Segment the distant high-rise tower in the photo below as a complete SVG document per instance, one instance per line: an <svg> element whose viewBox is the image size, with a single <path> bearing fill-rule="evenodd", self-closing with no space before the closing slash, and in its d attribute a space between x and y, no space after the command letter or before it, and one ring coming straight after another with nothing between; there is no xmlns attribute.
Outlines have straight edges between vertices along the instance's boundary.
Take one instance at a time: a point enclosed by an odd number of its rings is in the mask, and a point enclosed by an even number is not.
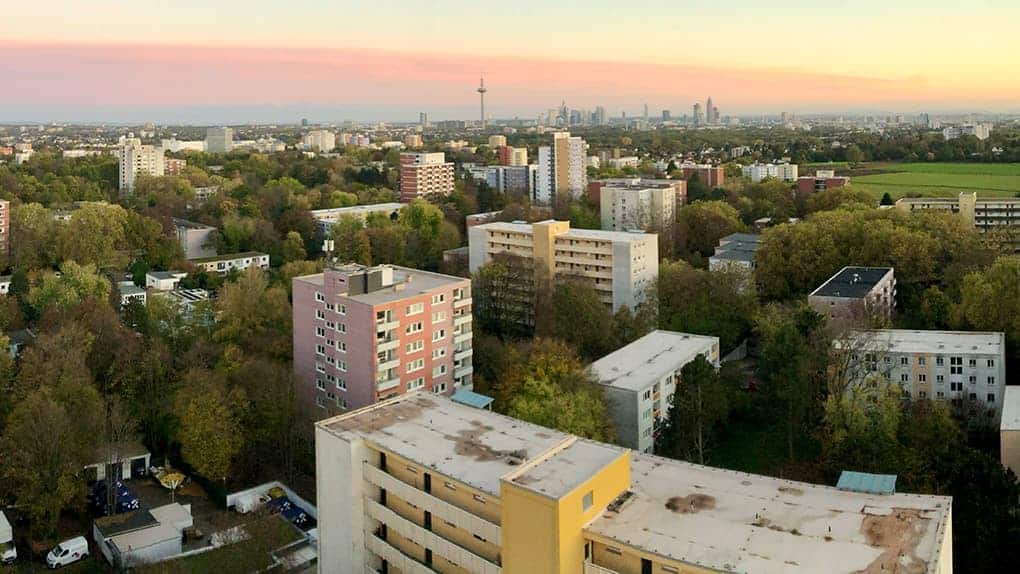
<svg viewBox="0 0 1020 574"><path fill-rule="evenodd" d="M711 96L710 95L707 99L705 106L706 123L710 124L714 124L716 120L714 117L713 112L714 108Z"/></svg>
<svg viewBox="0 0 1020 574"><path fill-rule="evenodd" d="M481 126L484 130L486 127L486 120L484 98L485 94L487 90L484 85L484 77L480 77L480 84L476 91L480 94L480 104Z"/></svg>
<svg viewBox="0 0 1020 574"><path fill-rule="evenodd" d="M699 125L703 123L703 119L702 108L700 103L695 103L693 106L693 122L695 125Z"/></svg>
<svg viewBox="0 0 1020 574"><path fill-rule="evenodd" d="M422 128L426 128L430 127L429 118L427 112L419 112L419 124Z"/></svg>
<svg viewBox="0 0 1020 574"><path fill-rule="evenodd" d="M648 104L646 103L644 104L643 113L643 119L647 122L649 118Z"/></svg>

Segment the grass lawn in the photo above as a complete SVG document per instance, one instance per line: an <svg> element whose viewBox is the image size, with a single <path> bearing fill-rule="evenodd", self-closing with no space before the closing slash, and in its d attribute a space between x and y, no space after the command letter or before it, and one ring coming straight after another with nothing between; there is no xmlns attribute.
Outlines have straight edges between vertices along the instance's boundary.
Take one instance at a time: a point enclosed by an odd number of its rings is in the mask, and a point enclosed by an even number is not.
<svg viewBox="0 0 1020 574"><path fill-rule="evenodd" d="M851 185L855 188L865 190L879 200L884 193L889 193L894 200L907 195L918 195L928 197L954 197L963 192L977 192L979 197L1012 197L1020 192L1020 164L952 163L874 163L861 165L857 170L839 169L851 177ZM862 174L855 175L855 170Z"/></svg>

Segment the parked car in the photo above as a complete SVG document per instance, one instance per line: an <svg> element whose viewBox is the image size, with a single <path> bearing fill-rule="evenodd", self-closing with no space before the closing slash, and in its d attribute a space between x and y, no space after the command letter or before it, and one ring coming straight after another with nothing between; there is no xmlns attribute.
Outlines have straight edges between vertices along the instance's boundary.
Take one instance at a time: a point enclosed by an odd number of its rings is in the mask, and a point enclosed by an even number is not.
<svg viewBox="0 0 1020 574"><path fill-rule="evenodd" d="M46 559L47 565L52 569L58 568L84 559L89 556L89 551L87 539L81 535L61 542L56 546L47 554Z"/></svg>
<svg viewBox="0 0 1020 574"><path fill-rule="evenodd" d="M14 543L13 530L10 523L3 512L0 510L0 564L7 565L15 563L17 559L17 550Z"/></svg>

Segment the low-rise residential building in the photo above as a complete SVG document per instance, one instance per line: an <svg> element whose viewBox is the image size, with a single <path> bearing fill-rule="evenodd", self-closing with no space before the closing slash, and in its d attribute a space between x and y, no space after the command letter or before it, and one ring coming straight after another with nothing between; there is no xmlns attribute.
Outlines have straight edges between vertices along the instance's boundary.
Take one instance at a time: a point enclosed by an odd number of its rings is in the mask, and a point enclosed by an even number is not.
<svg viewBox="0 0 1020 574"><path fill-rule="evenodd" d="M216 228L211 226L174 217L173 223L178 240L181 244L187 259L196 259L212 257L216 255L214 240Z"/></svg>
<svg viewBox="0 0 1020 574"><path fill-rule="evenodd" d="M429 153L400 153L400 178L399 185L401 202L407 203L415 199L433 195L446 196L454 191L454 163L445 161L445 154L441 152Z"/></svg>
<svg viewBox="0 0 1020 574"><path fill-rule="evenodd" d="M181 280L188 275L184 272L166 271L150 271L146 273L146 288L158 291L171 291L177 289Z"/></svg>
<svg viewBox="0 0 1020 574"><path fill-rule="evenodd" d="M350 264L329 267L322 273L294 278L293 283L293 337L295 373L301 382L299 393L306 402L334 412L362 407L382 399L417 389L448 395L462 388L472 389L472 324L470 279L394 266L368 267Z"/></svg>
<svg viewBox="0 0 1020 574"><path fill-rule="evenodd" d="M777 179L783 181L794 181L798 180L798 167L796 164L782 163L775 164L771 163L764 164L757 163L741 167L742 175L749 178L753 183L757 183L767 178Z"/></svg>
<svg viewBox="0 0 1020 574"><path fill-rule="evenodd" d="M146 290L137 286L131 281L122 281L117 283L117 288L120 298L120 304L121 308L125 307L135 301L140 302L143 306L146 302Z"/></svg>
<svg viewBox="0 0 1020 574"><path fill-rule="evenodd" d="M966 225L973 227L983 234L994 234L998 240L1011 244L1016 249L1020 249L1020 198L978 198L976 192L962 192L955 198L900 198L895 204L896 208L903 211L925 210L948 211L958 215Z"/></svg>
<svg viewBox="0 0 1020 574"><path fill-rule="evenodd" d="M848 177L842 176L836 176L834 170L817 170L814 176L801 176L797 178L798 192L800 195L805 196L835 188L849 185L850 181Z"/></svg>
<svg viewBox="0 0 1020 574"><path fill-rule="evenodd" d="M150 509L143 509L97 518L93 524L93 541L112 566L119 571L126 571L132 567L165 560L182 553L184 530L193 526L191 506L174 502L166 505Z"/></svg>
<svg viewBox="0 0 1020 574"><path fill-rule="evenodd" d="M720 364L719 338L660 330L656 330L594 362L590 368L605 390L609 411L617 437L617 444L643 452L652 452L655 440L671 406L675 388L680 382L680 370L700 354L716 367Z"/></svg>
<svg viewBox="0 0 1020 574"><path fill-rule="evenodd" d="M319 209L309 211L317 222L323 234L328 236L330 228L344 216L352 216L364 222L370 214L379 213L394 220L399 216L399 212L407 204L393 202L353 206L347 207Z"/></svg>
<svg viewBox="0 0 1020 574"><path fill-rule="evenodd" d="M646 290L658 280L658 239L657 234L579 229L571 229L568 221L548 220L531 224L520 222L496 222L473 226L468 229L469 245L469 266L472 273L498 255L505 254L521 257L534 262L547 277L553 280L582 280L591 285L606 305L611 305L614 312L625 306L633 309L645 301Z"/></svg>
<svg viewBox="0 0 1020 574"><path fill-rule="evenodd" d="M528 156L526 147L513 147L504 145L497 148L497 157L499 165L506 166L512 166L519 167L528 165Z"/></svg>
<svg viewBox="0 0 1020 574"><path fill-rule="evenodd" d="M631 168L637 168L640 164L640 159L635 156L624 156L626 157L609 158L607 162L609 166L616 169Z"/></svg>
<svg viewBox="0 0 1020 574"><path fill-rule="evenodd" d="M747 271L752 271L756 268L755 259L755 254L760 244L761 235L757 234L745 233L734 233L720 239L718 245L713 254L709 259L709 271L731 270L736 269Z"/></svg>
<svg viewBox="0 0 1020 574"><path fill-rule="evenodd" d="M242 253L228 254L191 260L192 263L209 273L217 273L224 274L236 270L242 271L253 266L268 270L269 264L269 255L258 252L244 252Z"/></svg>
<svg viewBox="0 0 1020 574"><path fill-rule="evenodd" d="M174 303L178 308L181 315L187 317L192 316L198 305L210 301L210 294L206 289L194 288L192 289L176 289L169 291L157 291L152 294L153 299L160 297L168 299Z"/></svg>
<svg viewBox="0 0 1020 574"><path fill-rule="evenodd" d="M221 188L219 185L213 185L209 186L194 187L195 195L195 201L200 204L206 202L218 194Z"/></svg>
<svg viewBox="0 0 1020 574"><path fill-rule="evenodd" d="M999 427L1000 433L1000 460L1003 466L1011 470L1016 474L1020 476L1020 386L1007 386L1004 393L1003 408Z"/></svg>
<svg viewBox="0 0 1020 574"><path fill-rule="evenodd" d="M901 386L905 395L913 399L947 400L959 407L976 406L984 413L998 421L1002 413L1006 386L1005 359L1005 335L1000 332L977 332L887 329L854 331L833 341L834 347L848 354L846 359L848 382L852 385L860 384L870 375L878 374Z"/></svg>
<svg viewBox="0 0 1020 574"><path fill-rule="evenodd" d="M170 176L173 175L179 175L183 173L187 165L187 161L185 159L169 158L164 158L164 175Z"/></svg>
<svg viewBox="0 0 1020 574"><path fill-rule="evenodd" d="M679 167L685 180L689 180L694 174L698 175L700 181L710 187L719 187L723 185L725 181L725 171L723 167L714 165L706 164L683 163Z"/></svg>
<svg viewBox="0 0 1020 574"><path fill-rule="evenodd" d="M993 128L992 123L975 123L971 124L966 124L958 126L949 126L942 129L942 134L945 140L949 140L956 139L963 136L973 136L980 140L985 140L989 138Z"/></svg>
<svg viewBox="0 0 1020 574"><path fill-rule="evenodd" d="M903 570L936 574L952 573L952 498L942 496L861 492L696 465L595 442L420 392L316 423L316 473L320 572L345 574L373 571L561 574L665 574L723 572L844 574Z"/></svg>
<svg viewBox="0 0 1020 574"><path fill-rule="evenodd" d="M637 183L636 185L605 185L600 188L599 195L602 229L616 231L642 230L660 232L672 229L675 219L677 204L674 186L645 186Z"/></svg>
<svg viewBox="0 0 1020 574"><path fill-rule="evenodd" d="M843 268L808 296L808 304L818 313L825 317L835 327L856 326L861 327L876 319L891 319L895 306L896 284L893 268L848 266Z"/></svg>

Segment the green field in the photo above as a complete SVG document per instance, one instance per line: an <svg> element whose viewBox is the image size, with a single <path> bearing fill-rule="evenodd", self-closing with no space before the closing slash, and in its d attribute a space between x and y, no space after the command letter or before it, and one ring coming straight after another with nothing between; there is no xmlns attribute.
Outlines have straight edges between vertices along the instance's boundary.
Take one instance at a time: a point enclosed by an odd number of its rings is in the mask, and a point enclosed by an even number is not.
<svg viewBox="0 0 1020 574"><path fill-rule="evenodd" d="M869 192L877 198L881 198L884 193L889 193L894 200L907 195L918 195L928 197L955 197L961 192L977 192L979 197L993 197L1014 196L1020 193L1020 164L940 163L875 163L863 165L852 171L840 166L832 166L837 170L850 176L852 186ZM821 164L816 168L825 168Z"/></svg>

